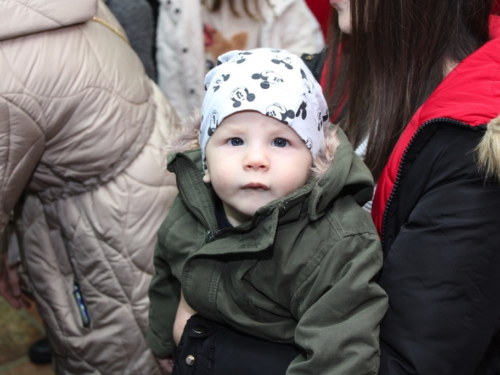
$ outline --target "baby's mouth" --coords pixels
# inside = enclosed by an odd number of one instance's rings
[[[260,183],[250,183],[243,186],[243,189],[250,189],[255,190],[260,189],[265,190],[269,190],[269,188],[267,185]]]

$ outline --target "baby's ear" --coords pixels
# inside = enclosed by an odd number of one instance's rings
[[[211,182],[210,176],[208,168],[205,171],[203,178],[203,182],[208,184],[209,183]]]

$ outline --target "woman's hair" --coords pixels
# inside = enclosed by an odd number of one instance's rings
[[[355,147],[369,134],[369,139],[365,161],[377,181],[399,137],[413,115],[443,79],[449,69],[476,50],[489,39],[488,18],[494,0],[350,0],[352,33],[344,36],[338,28],[336,13],[332,15],[329,52],[327,63],[328,74],[325,92],[328,99],[332,120],[339,123]]]
[[[241,15],[236,8],[235,4],[241,3],[244,11],[246,15],[259,21],[262,18],[259,6],[259,0],[202,0],[202,1],[210,12],[216,12],[220,10],[223,3],[228,3],[231,11],[233,15],[237,17],[241,17]],[[252,11],[250,10],[249,3],[252,3],[254,10]]]

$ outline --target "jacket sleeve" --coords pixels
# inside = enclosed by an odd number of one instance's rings
[[[379,363],[379,325],[387,309],[387,296],[380,286],[374,281],[382,265],[382,253],[378,236],[372,232],[345,237],[330,248],[317,268],[297,290],[294,297],[302,314],[299,319],[295,334],[295,342],[303,354],[299,355],[288,368],[287,375],[305,375],[341,374],[372,375],[377,374]]]
[[[155,271],[149,289],[150,308],[149,315],[149,325],[146,338],[148,344],[155,355],[161,358],[165,358],[174,355],[176,347],[173,338],[173,327],[175,320],[177,310],[180,300],[180,283],[173,275],[165,255],[165,244],[162,238],[162,229],[160,228],[157,245],[155,249],[154,262]]]
[[[425,189],[388,250],[379,282],[389,295],[390,306],[381,328],[381,375],[424,374],[457,375],[475,374],[484,358],[494,335],[499,330],[500,304],[500,190],[497,183],[488,183],[478,174],[473,151],[480,135],[464,131],[459,136],[448,130],[429,143],[419,156],[431,169]],[[438,138],[443,140],[436,144]]]
[[[0,97],[0,210],[0,238],[2,237],[9,220],[10,214],[26,186],[42,155],[45,148],[45,137],[42,131],[36,122],[23,110],[4,97]]]

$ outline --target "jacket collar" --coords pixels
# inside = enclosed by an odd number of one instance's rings
[[[0,1],[0,12],[1,18],[0,37],[0,41],[45,31],[53,30],[59,28],[89,21],[97,12],[97,8],[98,0],[27,0],[22,0],[18,1]]]

